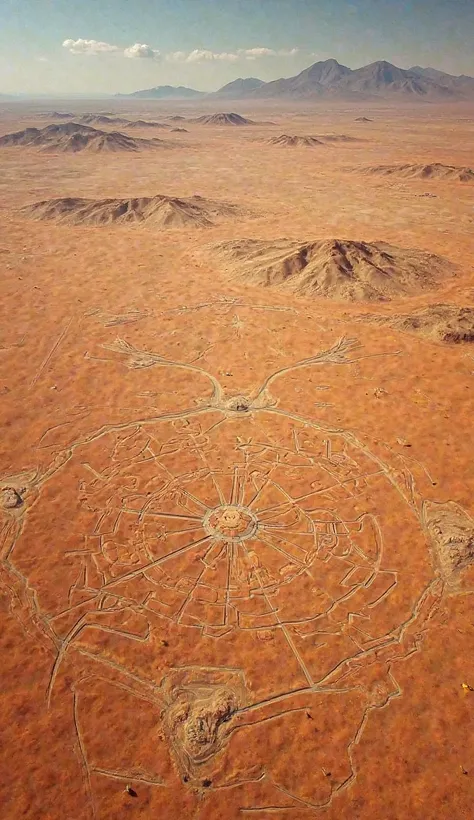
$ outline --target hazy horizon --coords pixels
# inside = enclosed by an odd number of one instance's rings
[[[388,0],[262,0],[257,4],[252,0],[138,0],[132,7],[128,0],[110,0],[106,7],[89,0],[74,8],[65,0],[5,0],[0,11],[0,94],[59,96],[127,93],[159,85],[188,86],[208,93],[237,78],[253,76],[266,81],[293,76],[315,62],[332,58],[353,69],[383,59],[405,69],[417,64],[456,74],[474,75],[474,57],[470,46],[474,36],[474,5],[466,0],[404,0],[396,4]]]
[[[64,100],[73,99],[112,99],[117,96],[127,96],[128,92],[96,92],[92,91],[76,92],[52,92],[10,92],[11,99],[60,99]],[[206,89],[201,89],[193,85],[187,87],[205,94],[209,94],[219,90],[222,85]],[[183,83],[160,83],[155,86],[150,86],[150,88],[171,86],[176,88],[183,87]],[[222,84],[224,85],[235,80],[248,78],[256,76],[248,74],[244,77],[236,76]],[[185,98],[187,97],[179,98],[182,103],[193,103],[195,97]],[[315,60],[302,69],[309,67],[319,61]],[[353,70],[364,66],[347,66]],[[400,68],[408,69],[415,66],[397,66]],[[425,68],[439,68],[435,65],[421,67]],[[145,88],[135,89],[134,87],[133,91],[146,90]],[[166,102],[167,97],[163,97],[163,102]],[[2,95],[5,92],[0,92],[0,100]],[[278,76],[270,79],[280,79]],[[385,102],[383,97],[380,102]],[[327,98],[323,101],[327,104]]]

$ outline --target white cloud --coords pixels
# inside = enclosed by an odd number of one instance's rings
[[[80,55],[82,54],[95,55],[103,53],[112,53],[120,51],[119,47],[108,43],[94,40],[88,40],[80,38],[76,40],[66,39],[62,44],[64,48],[65,48],[73,54]]]
[[[262,57],[285,56],[293,56],[298,53],[299,49],[295,47],[291,49],[282,49],[276,50],[265,47],[255,47],[248,49],[239,49],[238,53],[249,60],[254,60]]]
[[[178,51],[174,52],[167,53],[165,59],[170,62],[185,62],[187,57],[187,53],[182,51]]]
[[[239,49],[239,53],[243,56],[248,59],[256,59],[260,57],[267,56],[275,56],[278,54],[275,50],[264,47],[254,47],[256,48],[244,49]]]
[[[235,52],[216,52],[206,49],[195,49],[189,52],[179,51],[167,53],[164,58],[169,62],[188,63],[211,62],[217,61],[234,63],[240,60],[253,61],[264,57],[292,56],[299,52],[298,48],[276,50],[262,46],[245,49],[239,49]],[[104,42],[93,40],[80,39],[75,40],[71,39],[65,40],[62,45],[71,53],[77,55],[94,55],[121,52],[126,58],[135,59],[146,59],[160,61],[162,57],[160,51],[145,43],[136,43],[125,48]]]
[[[238,61],[239,57],[236,53],[220,52],[214,52],[206,50],[195,49],[185,57],[185,62],[194,62],[217,61],[226,61],[233,62]]]
[[[265,47],[256,47],[247,49],[239,49],[235,52],[214,52],[210,50],[202,49],[195,49],[189,53],[181,51],[173,52],[166,55],[166,60],[172,62],[188,62],[186,63],[220,61],[235,62],[243,59],[252,61],[263,57],[276,56],[293,56],[300,50],[297,48],[276,50]]]
[[[154,49],[147,44],[136,43],[132,46],[125,48],[124,53],[125,57],[136,59],[146,59],[161,60],[161,54],[159,50]]]

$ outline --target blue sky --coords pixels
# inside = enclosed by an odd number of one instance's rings
[[[474,0],[289,0],[0,0],[0,93],[50,93],[127,92],[160,84],[185,85],[210,91],[239,76],[254,76],[267,80],[293,75],[314,62],[332,57],[354,68],[382,58],[406,68],[414,64],[436,67],[451,73],[474,74]]]

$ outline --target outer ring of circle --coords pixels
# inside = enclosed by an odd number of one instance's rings
[[[207,511],[203,519],[203,526],[208,535],[223,541],[232,542],[238,542],[246,540],[254,536],[258,528],[258,520],[255,514],[245,506],[234,504],[220,505]],[[225,535],[212,527],[209,522],[211,516],[220,510],[224,510],[229,508],[243,512],[251,519],[248,527],[244,532],[234,536]]]

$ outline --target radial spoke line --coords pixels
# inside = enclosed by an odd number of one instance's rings
[[[183,481],[183,474],[177,476],[172,473],[168,467],[159,460],[159,455],[154,455],[154,459],[159,467],[165,471],[169,475],[173,482]],[[181,486],[181,492],[186,495],[190,498],[196,503],[203,508],[207,510],[210,509],[204,503],[197,499],[190,493]],[[150,434],[149,439],[154,441],[161,449],[162,445]]]
[[[232,543],[228,543],[226,550],[227,564],[226,582],[225,601],[224,624],[227,625],[230,605],[230,590],[231,580],[232,566],[234,559],[234,546]]]
[[[102,586],[102,590],[132,579],[165,562],[184,553],[197,546],[211,539],[211,536],[205,536],[205,537],[193,542],[190,544],[166,554],[158,559],[144,566],[125,575],[108,582]]]
[[[241,506],[244,504],[246,483],[248,482],[248,476],[247,467],[246,464],[243,468],[243,474],[240,481],[239,488],[239,495],[238,502]]]
[[[238,468],[234,466],[232,484],[230,502],[231,505],[235,505],[238,501],[238,497],[237,495],[239,487],[239,481]]]
[[[201,507],[205,509],[206,511],[210,509],[212,509],[208,506],[203,502],[198,499],[192,494],[183,488],[181,488],[181,492]]]
[[[342,481],[338,481],[334,484],[332,484],[319,490],[313,490],[310,492],[294,498],[292,503],[296,504],[313,496],[321,495],[341,487],[343,488],[346,483],[352,482],[357,479],[349,478]],[[261,511],[260,515],[275,510],[289,502],[281,502],[281,503],[265,509]],[[378,472],[366,474],[371,477],[379,475],[384,471],[376,471]],[[367,476],[359,476],[359,478],[363,478]]]
[[[278,465],[274,464],[269,470],[265,477],[265,481],[261,488],[257,490],[257,491],[253,498],[248,502],[246,506],[250,508],[257,501],[259,497],[269,484],[272,480],[272,473],[276,470]]]
[[[295,562],[299,564],[301,568],[305,568],[306,564],[300,559],[295,557],[288,553],[281,547],[271,543],[271,542],[266,539],[262,537],[258,536],[266,545],[280,553],[290,560],[291,562]]]
[[[221,504],[225,503],[224,497],[220,487],[215,477],[214,472],[210,466],[205,454],[196,442],[196,438],[191,434],[191,438],[198,453],[201,459],[205,465],[209,472],[209,474],[219,497]]]
[[[273,610],[261,580],[258,570],[255,571],[263,596],[270,610],[273,611],[275,616],[288,644],[304,675],[310,686],[314,686],[314,682],[303,660],[300,655],[286,626],[282,623],[277,610]]]
[[[176,614],[177,619],[176,623],[180,623],[182,615],[184,614],[184,611],[190,600],[191,596],[196,589],[199,584],[201,578],[204,573],[208,567],[204,562],[203,567],[198,576],[194,581],[194,583],[192,587],[189,591],[185,599],[180,608]],[[204,560],[211,549],[212,549],[213,545],[211,545],[201,560],[204,561]]]
[[[304,675],[310,686],[314,686],[314,682],[308,670],[295,645],[287,627],[283,624],[281,624],[281,628],[284,635]],[[275,616],[278,618],[278,615]]]
[[[216,490],[221,504],[225,504],[225,498],[223,493],[215,476],[216,471],[212,470],[208,462],[203,453],[199,450],[199,454],[206,466],[209,471],[209,474]]]
[[[179,530],[174,530],[167,533],[167,538],[171,538],[176,535],[181,534],[197,532],[202,529],[203,529],[203,525],[200,521],[199,525],[192,527]]]
[[[258,500],[258,498],[271,480],[269,472],[266,476],[265,481],[261,488],[258,489],[255,494],[249,501],[247,504],[247,507],[251,508],[254,503]]]
[[[275,524],[263,524],[259,523],[259,529],[268,530],[271,535],[275,531],[282,532],[284,533],[290,531],[293,535],[314,536],[314,530],[300,531],[296,531],[291,529],[291,525],[285,526],[279,526]],[[284,537],[279,535],[276,537]]]
[[[210,433],[218,427],[224,423],[224,419],[222,419],[212,424],[209,428],[204,431],[204,434],[208,435]]]
[[[214,472],[210,469],[210,473],[212,480],[213,483],[218,495],[219,501],[221,505],[225,505],[226,503],[224,494],[218,482],[215,477]]]
[[[265,529],[275,529],[287,531],[294,531],[293,528],[298,525],[302,525],[302,518],[306,518],[308,522],[310,520],[296,505],[292,505],[292,507],[285,511],[281,511],[277,519],[273,515],[269,520],[267,516],[263,522],[262,519],[262,515],[259,515],[260,525]],[[290,513],[294,513],[293,517],[289,522],[285,517]],[[296,531],[300,534],[310,533],[313,530],[308,530],[304,531]]]
[[[286,542],[302,553],[306,556],[308,554],[308,550],[291,541],[289,538],[282,536],[272,532],[273,533],[267,533],[267,537],[271,536],[276,539],[280,539]],[[272,543],[266,540],[265,543],[271,544]],[[308,535],[312,535],[309,532]],[[314,535],[313,538],[314,541]],[[299,559],[294,559],[297,560]]]
[[[171,518],[187,520],[194,521],[202,521],[202,517],[196,516],[163,512],[146,512],[146,516],[165,518]],[[128,508],[124,508],[124,511],[128,513],[136,513],[139,511]]]
[[[269,513],[273,513],[283,508],[287,507],[288,511],[294,508],[295,504],[285,501],[259,511],[259,518],[261,519]]]
[[[221,558],[222,554],[225,550],[227,545],[223,544],[219,552],[215,558],[213,559],[211,563],[206,563],[207,567],[212,569],[219,561]],[[212,544],[211,549],[214,548],[215,544],[219,542],[217,541]],[[206,553],[206,556],[201,560],[205,561],[206,558],[208,553]]]

